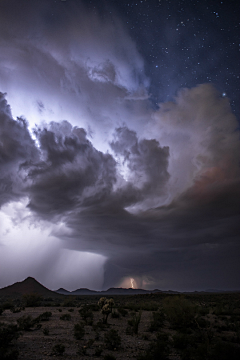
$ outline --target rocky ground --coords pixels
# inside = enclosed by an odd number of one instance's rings
[[[17,323],[17,319],[21,316],[26,315],[30,315],[33,319],[45,312],[53,313],[49,320],[40,322],[41,328],[35,326],[28,331],[21,331],[21,335],[17,341],[19,352],[19,360],[47,360],[53,357],[61,359],[62,357],[53,351],[54,346],[61,344],[65,346],[64,357],[70,360],[81,359],[96,359],[98,353],[102,358],[107,354],[111,354],[117,359],[136,359],[137,354],[141,353],[146,349],[154,335],[148,332],[151,319],[151,312],[145,311],[142,312],[138,332],[140,334],[127,335],[126,330],[128,326],[128,321],[132,316],[128,314],[126,317],[116,318],[108,317],[108,324],[104,325],[102,329],[95,329],[93,325],[84,325],[85,333],[83,339],[79,340],[75,339],[74,334],[74,325],[78,323],[85,324],[76,307],[69,313],[70,309],[64,308],[60,308],[60,313],[58,308],[50,307],[39,307],[35,308],[27,308],[20,313],[13,313],[9,310],[5,310],[0,319],[7,323]],[[104,336],[110,329],[115,329],[121,338],[121,345],[111,350],[107,349],[104,340]],[[97,324],[103,317],[99,310],[98,312],[93,312],[93,324]],[[63,320],[59,319],[65,314],[72,316],[70,320]],[[44,336],[44,332],[47,327],[49,334]]]
[[[240,318],[239,299],[235,295],[233,308],[230,301],[220,309],[217,302],[207,304],[194,298],[194,302],[176,297],[172,304],[165,301],[165,308],[160,305],[157,313],[159,317],[154,320],[153,315],[156,311],[143,309],[147,301],[137,305],[135,300],[135,309],[115,305],[107,320],[107,324],[104,323],[105,316],[97,306],[97,301],[89,305],[86,301],[79,303],[74,306],[49,306],[27,307],[23,309],[4,309],[0,317],[0,323],[5,325],[16,324],[18,328],[19,339],[12,341],[13,349],[18,349],[18,360],[46,360],[54,358],[59,359],[65,358],[70,360],[83,359],[125,360],[136,359],[144,360],[159,359],[167,359],[178,360],[186,358],[190,359],[233,360],[237,359],[240,353],[239,343],[240,335]],[[75,324],[80,324],[80,335],[76,336],[75,329]],[[135,326],[139,318],[139,327]],[[196,307],[196,303],[203,305]],[[14,356],[11,360],[17,360]]]

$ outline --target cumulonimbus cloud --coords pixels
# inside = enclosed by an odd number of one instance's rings
[[[24,114],[27,119],[14,117],[2,93],[0,99],[0,207],[24,198],[23,206],[27,206],[34,218],[63,223],[67,231],[62,231],[62,225],[51,230],[66,248],[99,254],[108,260],[105,266],[105,286],[111,286],[121,282],[122,277],[131,276],[138,280],[138,285],[168,287],[184,289],[184,281],[190,289],[206,286],[236,286],[239,269],[239,206],[239,134],[237,121],[231,110],[228,97],[224,97],[210,84],[202,84],[190,89],[181,89],[172,101],[160,104],[157,111],[149,99],[149,80],[145,74],[143,60],[122,22],[115,15],[113,22],[110,15],[103,20],[97,12],[90,13],[81,2],[78,6],[45,1],[8,1],[0,2],[0,73],[1,91],[7,91],[13,114]]]
[[[129,274],[138,279],[139,286],[149,278],[149,284],[166,284],[166,277],[169,285],[173,280],[173,272],[182,267],[182,277],[194,264],[194,257],[198,254],[198,266],[206,277],[206,272],[203,268],[203,261],[207,261],[207,269],[211,268],[212,278],[216,277],[217,258],[225,255],[227,261],[239,251],[238,236],[239,226],[236,220],[238,212],[237,195],[239,191],[239,179],[237,162],[238,154],[236,150],[239,146],[236,130],[236,123],[225,100],[220,97],[213,87],[202,86],[195,89],[185,90],[185,104],[176,97],[176,102],[164,105],[156,115],[158,121],[156,126],[162,126],[163,132],[155,139],[140,139],[136,132],[124,126],[116,129],[109,145],[113,153],[104,153],[96,149],[87,137],[87,132],[82,128],[74,127],[67,121],[51,123],[36,127],[34,131],[35,141],[31,137],[26,122],[22,119],[13,120],[8,104],[1,94],[1,200],[2,204],[24,196],[29,199],[28,208],[41,218],[62,218],[70,231],[63,233],[55,232],[56,237],[64,240],[68,248],[100,254],[109,259],[105,266],[105,286],[117,283]],[[172,160],[173,155],[175,167],[178,159],[190,167],[191,180],[164,205],[153,206],[152,196],[170,192],[172,178],[181,172],[181,166],[169,169],[168,165]],[[188,149],[181,149],[180,145],[184,140],[182,133],[188,133]],[[165,133],[170,146],[160,146],[159,140]],[[211,95],[215,101],[214,117],[208,102]],[[148,208],[142,211],[140,204],[149,199]],[[236,270],[237,264],[233,260],[229,275]],[[126,210],[136,205],[138,212],[132,213]],[[196,167],[191,161],[199,159],[200,165]],[[180,120],[184,122],[185,130],[177,124]],[[192,152],[190,157],[184,157],[189,148]],[[200,96],[203,91],[208,91],[208,97]],[[11,191],[3,187],[6,183],[10,184]],[[192,106],[191,95],[197,103]],[[176,157],[176,150],[183,151]],[[169,122],[173,122],[171,134]]]

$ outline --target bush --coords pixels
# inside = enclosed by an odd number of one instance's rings
[[[66,321],[70,321],[71,319],[71,315],[69,314],[64,314],[59,318],[62,320]]]
[[[114,318],[119,318],[120,316],[119,312],[113,311],[111,315],[113,319]]]
[[[43,328],[43,334],[47,336],[48,334],[49,336],[49,329],[50,328],[47,327]]]
[[[22,311],[22,307],[15,307],[11,309],[11,312],[14,313],[18,313]]]
[[[111,350],[118,349],[120,347],[121,343],[121,338],[116,330],[112,329],[105,333],[104,337],[104,341],[107,348],[107,349]]]
[[[27,294],[23,296],[23,300],[24,300],[26,308],[27,307],[35,307],[40,306],[41,300],[42,302],[42,297],[40,295],[33,293],[31,294]]]
[[[56,344],[52,349],[53,355],[63,355],[63,354],[65,351],[65,346],[62,344]]]
[[[95,311],[99,311],[99,306],[96,304],[89,304],[88,306],[90,310]]]
[[[85,333],[84,325],[82,324],[75,324],[74,327],[74,335],[77,340],[81,340],[84,337]]]
[[[218,342],[220,343],[217,343],[213,351],[213,353],[211,359],[214,360],[236,360],[240,359],[240,348],[235,345],[223,342]]]
[[[151,332],[155,331],[159,331],[159,329],[163,327],[164,321],[165,318],[164,313],[159,311],[160,312],[154,312],[152,313],[153,319],[150,324],[149,331]]]
[[[5,310],[9,309],[10,310],[14,308],[14,306],[12,302],[13,301],[7,301],[3,303],[1,307],[4,311]]]
[[[163,308],[167,316],[167,318],[171,324],[174,328],[186,328],[190,326],[194,323],[194,319],[196,315],[197,311],[196,312],[196,307],[192,305],[192,303],[183,297],[181,296],[172,296],[164,299],[163,304]]]
[[[184,334],[180,333],[176,333],[178,334],[173,335],[173,345],[176,349],[183,350],[188,348],[192,343],[191,336]]]
[[[101,356],[103,350],[101,346],[99,346],[99,347],[95,349],[95,351],[94,355],[98,357]]]
[[[135,314],[130,321],[129,319],[128,322],[128,324],[131,328],[132,326],[132,333],[137,334],[138,334],[138,329],[141,318],[141,310],[139,314]],[[130,330],[129,333],[130,335]]]
[[[166,360],[168,359],[169,351],[168,339],[168,335],[159,333],[157,336],[156,340],[153,341],[149,346],[145,353],[146,354],[141,355],[137,357],[137,360]]]
[[[91,307],[87,306],[89,305],[84,305],[79,311],[79,313],[84,321],[90,325],[92,324],[93,320],[93,313]]]
[[[37,321],[49,321],[50,317],[52,316],[52,312],[45,312],[41,314],[34,320]]]
[[[62,306],[65,307],[72,307],[70,308],[75,307],[75,302],[71,300],[67,299],[66,299],[63,304]]]
[[[106,354],[104,357],[104,360],[116,360],[116,356],[115,358],[114,356],[110,354]]]
[[[8,347],[12,341],[18,338],[19,337],[18,328],[16,325],[8,325],[4,323],[0,323],[0,346],[3,347]]]
[[[25,315],[17,319],[17,322],[20,330],[29,331],[35,324],[35,323],[33,319],[30,315]]]
[[[93,325],[93,329],[96,331],[100,330],[104,330],[108,325],[103,323],[100,319],[96,324]]]
[[[118,311],[124,318],[127,314],[128,316],[128,311],[125,309],[121,307],[119,309],[118,307]]]
[[[3,360],[16,360],[18,357],[18,352],[16,349],[12,348],[12,344],[13,340],[15,340],[19,337],[18,328],[16,325],[7,325],[3,323],[0,323],[0,359]]]

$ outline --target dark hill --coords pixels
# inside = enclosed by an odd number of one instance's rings
[[[30,294],[34,293],[39,295],[43,297],[60,297],[58,296],[60,295],[55,292],[48,289],[39,283],[38,281],[31,277],[27,277],[24,281],[15,283],[12,285],[0,289],[0,297],[14,297],[21,296],[25,294]]]
[[[141,294],[158,293],[163,292],[157,289],[153,290],[136,289],[128,288],[130,289],[120,288],[109,288],[108,290],[102,291],[98,291],[90,290],[85,288],[81,288],[70,292],[62,288],[58,290],[55,291],[60,294],[71,295],[79,295],[77,296],[86,295],[96,295],[103,296],[124,295],[136,295]]]
[[[69,293],[69,295],[101,295],[102,293],[98,291],[90,290],[86,288],[81,288],[79,289],[78,289]]]
[[[59,289],[54,291],[59,294],[67,295],[71,294],[71,292],[67,290],[66,290],[63,288],[59,288]]]

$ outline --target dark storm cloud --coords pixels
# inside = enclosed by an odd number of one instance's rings
[[[210,287],[218,280],[224,287],[236,285],[237,261],[234,260],[239,252],[239,178],[236,164],[238,155],[232,150],[238,147],[234,133],[234,126],[230,125],[228,111],[220,118],[216,115],[217,130],[213,122],[208,138],[203,139],[207,156],[204,160],[204,165],[189,187],[178,195],[167,205],[141,211],[141,204],[159,195],[168,191],[167,185],[170,179],[168,171],[169,151],[168,147],[161,147],[157,140],[139,139],[136,133],[125,126],[116,129],[110,146],[118,158],[117,162],[111,154],[98,151],[88,139],[84,128],[73,127],[67,120],[60,123],[53,122],[35,128],[34,133],[37,142],[32,141],[24,119],[13,120],[9,107],[2,94],[1,103],[1,204],[20,196],[28,196],[29,200],[28,206],[40,218],[50,218],[56,216],[67,224],[69,231],[64,233],[54,230],[54,234],[65,241],[66,246],[71,249],[96,253],[107,256],[109,260],[105,268],[105,288],[118,283],[126,276],[133,276],[138,285],[148,287],[156,286],[165,287],[184,288],[184,278],[190,270],[198,288],[205,286]],[[181,105],[181,111],[176,109],[176,105],[172,104],[174,111],[170,120],[181,119],[189,132],[188,119],[182,112],[185,107]],[[217,259],[222,258],[227,264],[232,256],[233,260],[225,275],[226,281],[222,283],[216,273],[223,274],[222,266]],[[188,279],[185,289],[191,289],[193,279]],[[128,212],[125,208],[135,206],[135,213]],[[211,147],[211,143],[215,143],[217,138],[220,142],[217,147]],[[202,110],[206,101],[199,100]],[[125,166],[125,173],[121,174],[121,165]],[[232,285],[226,283],[229,276],[232,280]],[[192,110],[188,109],[191,113],[199,106],[195,104]],[[229,162],[222,161],[225,155]],[[207,271],[211,271],[211,276],[207,276]],[[200,144],[196,143],[198,153]]]
[[[170,145],[170,156],[168,157],[168,149],[160,148],[156,140],[138,140],[135,132],[123,127],[116,130],[115,137],[111,144],[112,149],[119,155],[119,160],[127,165],[128,177],[140,191],[142,202],[145,191],[150,198],[151,192],[147,193],[146,188],[151,188],[147,180],[151,179],[152,188],[156,187],[155,194],[160,190],[175,194],[172,201],[165,206],[155,207],[144,212],[139,211],[134,214],[122,209],[104,207],[91,212],[87,210],[72,218],[69,223],[74,232],[68,238],[76,245],[77,234],[81,231],[81,247],[89,251],[96,249],[110,258],[109,262],[106,266],[105,287],[109,286],[113,280],[118,283],[120,278],[128,275],[135,278],[139,277],[138,284],[147,276],[151,280],[148,284],[157,284],[176,288],[176,282],[179,290],[185,285],[185,289],[194,287],[193,279],[196,279],[195,288],[211,287],[217,284],[226,288],[236,287],[238,283],[238,263],[236,259],[240,255],[239,236],[240,231],[239,220],[239,199],[240,195],[239,168],[239,136],[236,119],[231,112],[227,99],[222,97],[212,86],[202,85],[195,88],[183,90],[174,102],[162,104],[156,118],[162,132],[161,139],[165,136]],[[192,171],[191,182],[185,181],[185,188],[174,192],[174,183],[185,169]],[[167,167],[161,165],[171,159],[172,154],[175,166],[171,168],[171,174],[175,179],[168,178]],[[142,144],[149,144],[148,151],[142,151]],[[192,281],[186,280],[190,271],[192,275]],[[225,265],[223,270],[220,257]],[[227,266],[232,256],[233,262]],[[225,270],[224,281],[221,280]],[[170,186],[167,191],[164,185]],[[154,132],[159,137],[159,131]]]
[[[23,195],[22,190],[24,183],[25,174],[22,170],[23,164],[28,164],[32,161],[36,161],[39,155],[34,142],[29,133],[26,120],[19,118],[15,121],[12,117],[10,107],[7,103],[4,94],[0,93],[0,205]]]
[[[141,214],[130,214],[125,211],[114,212],[110,209],[101,209],[97,212],[84,212],[71,219],[69,224],[73,231],[69,238],[69,245],[73,247],[94,252],[96,248],[102,254],[108,256],[109,261],[106,265],[105,276],[105,287],[109,287],[112,283],[119,284],[121,279],[126,276],[130,276],[137,280],[138,286],[143,286],[143,280],[149,278],[148,287],[156,286],[166,289],[170,288],[190,290],[192,288],[203,289],[214,285],[226,288],[237,288],[239,268],[238,260],[240,253],[239,235],[240,231],[239,218],[239,181],[222,187],[213,199],[213,193],[202,193],[200,198],[189,200],[186,194],[169,206],[150,210]],[[81,230],[81,243],[75,241]],[[201,198],[205,196],[205,201]]]
[[[169,148],[160,146],[159,142],[154,139],[148,140],[144,139],[138,140],[136,132],[130,130],[126,127],[116,129],[115,138],[110,144],[111,147],[116,154],[123,156],[123,163],[126,163],[131,175],[127,179],[135,184],[135,185],[140,187],[143,193],[154,194],[156,198],[163,190],[164,186],[169,179],[169,175],[167,171],[169,152]]]
[[[167,147],[161,148],[156,140],[137,139],[137,134],[126,127],[117,129],[111,147],[117,154],[124,155],[123,161],[127,163],[131,175],[127,181],[119,174],[116,162],[111,154],[98,151],[87,138],[86,131],[81,128],[73,127],[66,120],[61,123],[51,123],[45,127],[35,129],[34,133],[37,139],[41,156],[41,161],[31,165],[25,164],[28,172],[28,179],[31,183],[26,191],[30,197],[29,207],[44,216],[59,215],[66,211],[80,210],[89,208],[93,209],[97,207],[115,208],[120,210],[127,206],[137,203],[152,195],[156,196],[162,192],[169,177],[167,170],[169,156]]]
[[[34,164],[29,171],[29,177],[32,181],[29,191],[30,199],[29,207],[44,216],[49,216],[49,214],[61,214],[65,211],[72,211],[77,207],[85,207],[87,202],[89,207],[92,203],[104,202],[105,197],[108,197],[116,180],[116,162],[110,154],[105,154],[96,150],[86,136],[86,131],[81,128],[73,127],[66,121],[59,123],[50,123],[50,125],[42,129],[39,128],[34,131],[37,138],[42,156],[41,162]]]
[[[32,139],[26,121],[22,118],[15,120],[2,94],[0,100],[0,206],[24,196],[26,201],[19,205],[19,213],[25,210],[39,226],[40,220],[51,222],[52,232],[62,242],[54,245],[48,256],[48,235],[45,234],[44,252],[39,263],[51,272],[54,255],[62,246],[79,252],[84,251],[108,257],[105,269],[105,287],[118,285],[123,277],[133,277],[139,287],[185,290],[215,287],[235,288],[239,283],[239,177],[239,134],[237,121],[231,110],[228,97],[223,97],[211,84],[202,84],[189,89],[181,89],[172,101],[160,104],[157,111],[149,100],[149,79],[145,76],[144,61],[120,17],[85,6],[82,1],[69,1],[9,0],[0,2],[0,74],[1,90],[10,93],[19,115],[25,110],[32,128],[37,121],[33,134],[36,141]],[[158,73],[152,84],[166,83],[161,98],[168,97],[166,89],[184,83],[186,65],[177,64],[174,44],[178,38],[174,25],[161,33],[164,61],[171,63],[171,69],[163,67],[160,75],[160,56],[156,64]],[[188,75],[195,84],[196,66]],[[190,50],[191,41],[181,36],[179,47],[185,40]],[[55,276],[64,263],[64,255],[55,270]],[[93,135],[91,142],[85,128],[89,126]],[[181,66],[181,76],[174,82],[174,77]],[[81,256],[76,256],[75,264],[79,263]],[[66,262],[70,269],[71,255]],[[205,64],[198,74],[204,73]],[[167,48],[171,50],[170,60]],[[191,59],[187,65],[191,69]],[[1,226],[6,219],[4,214]],[[39,124],[44,117],[45,123]],[[213,43],[211,38],[206,43]],[[209,61],[205,56],[204,63]]]
[[[87,138],[87,132],[82,128],[74,127],[66,121],[60,123],[52,122],[48,125],[34,129],[34,134],[36,138],[36,144],[32,139],[28,131],[26,122],[22,119],[16,121],[12,119],[9,106],[3,97],[2,102],[1,132],[2,138],[1,156],[2,160],[2,175],[10,166],[10,173],[14,177],[21,169],[24,174],[24,180],[18,185],[30,198],[29,207],[43,216],[59,214],[76,209],[82,209],[90,207],[107,206],[121,209],[126,206],[143,200],[148,195],[152,193],[154,188],[157,193],[161,191],[169,177],[167,172],[168,160],[168,147],[162,148],[156,140],[138,140],[136,132],[130,130],[126,127],[117,129],[111,146],[117,154],[124,155],[124,160],[127,164],[132,176],[126,182],[117,171],[117,164],[112,155],[96,150],[92,144]],[[6,179],[5,175],[2,180],[2,185]],[[128,140],[132,137],[133,142]],[[126,153],[122,152],[124,147]],[[124,143],[128,142],[128,146]]]

